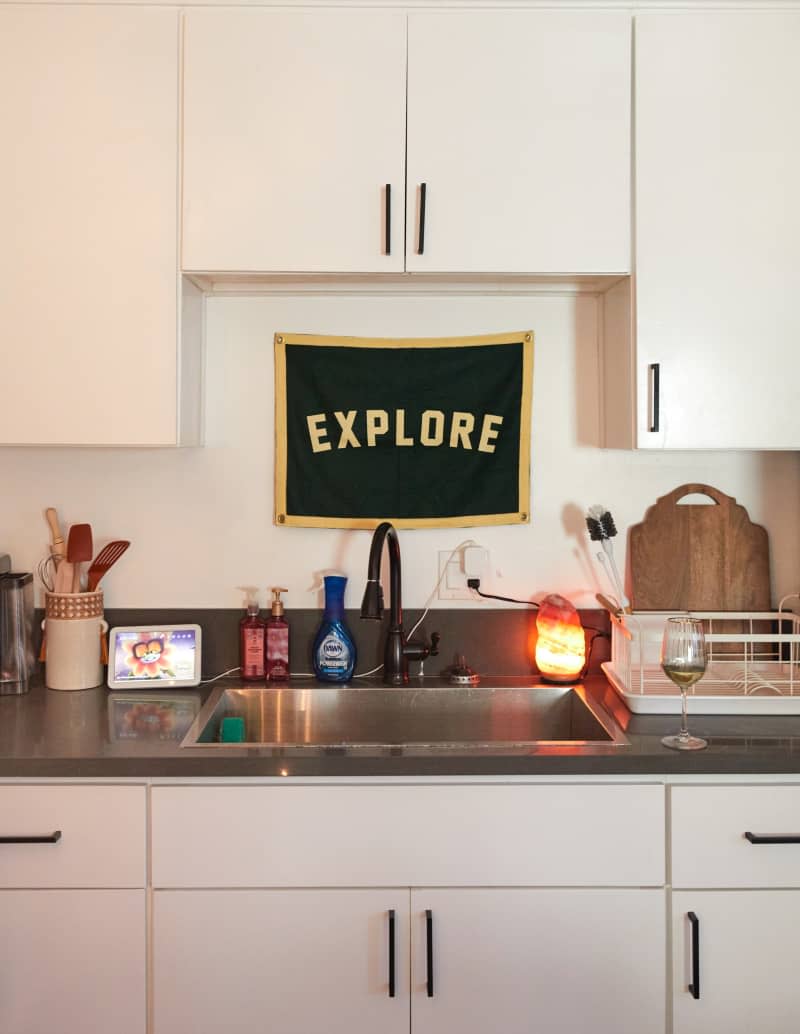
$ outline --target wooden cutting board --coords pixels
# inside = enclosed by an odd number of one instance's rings
[[[643,521],[629,530],[629,543],[632,585],[632,605],[634,610],[758,611],[771,609],[768,535],[764,527],[752,523],[745,508],[716,488],[702,484],[685,484],[662,497],[647,512]],[[716,505],[677,504],[683,497],[696,493],[710,497]]]

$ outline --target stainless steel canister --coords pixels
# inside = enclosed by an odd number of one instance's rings
[[[0,574],[0,695],[22,694],[28,691],[30,679],[35,671],[36,661],[33,645],[33,578],[31,573],[19,573],[9,572]]]

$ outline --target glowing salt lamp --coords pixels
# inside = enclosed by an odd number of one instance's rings
[[[585,664],[586,645],[584,632],[576,609],[568,600],[558,594],[550,594],[541,601],[537,615],[536,624],[538,636],[535,653],[535,661],[540,673],[546,681],[570,683],[578,680]]]

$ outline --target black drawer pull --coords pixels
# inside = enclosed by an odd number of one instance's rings
[[[390,909],[388,913],[388,953],[389,983],[388,996],[393,999],[396,995],[395,970],[395,909]]]
[[[654,363],[649,365],[649,370],[651,381],[651,396],[650,400],[651,408],[651,417],[649,429],[650,432],[658,432],[660,428],[660,363]]]
[[[428,909],[425,913],[426,919],[426,954],[427,976],[427,997],[432,998],[434,994],[433,965],[433,925],[432,910]]]
[[[755,834],[751,832],[744,832],[744,838],[754,845],[771,844],[800,844],[800,834],[797,835],[787,834],[763,835]]]
[[[5,844],[22,844],[45,843],[56,843],[61,839],[62,833],[60,830],[55,830],[51,835],[31,836],[0,836],[0,843]]]
[[[418,247],[417,252],[420,256],[424,253],[425,237],[426,203],[427,183],[421,183],[420,188],[419,221]]]
[[[385,184],[385,253],[387,256],[391,255],[391,183]]]
[[[692,981],[688,986],[689,991],[695,1000],[700,999],[700,986],[699,953],[700,949],[699,942],[699,920],[697,916],[693,911],[688,911],[687,916],[691,925]]]

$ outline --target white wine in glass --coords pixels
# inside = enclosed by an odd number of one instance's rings
[[[706,740],[690,735],[687,724],[687,689],[701,679],[705,673],[707,664],[707,654],[702,622],[694,618],[680,616],[667,619],[663,637],[661,655],[661,666],[668,678],[680,688],[682,704],[682,721],[679,733],[662,738],[662,744],[673,749],[684,750],[702,749],[708,745]]]

